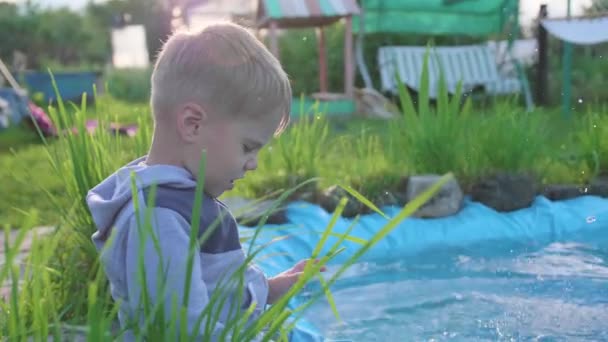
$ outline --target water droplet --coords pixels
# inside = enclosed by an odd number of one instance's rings
[[[585,171],[583,170],[582,169],[581,174],[585,174]]]
[[[594,216],[590,216],[586,218],[586,222],[589,224],[596,222],[596,217]]]
[[[583,99],[581,98],[579,98],[578,101],[578,103],[583,103]]]
[[[307,37],[305,36],[301,39],[304,41],[308,40],[307,39]]]
[[[597,125],[595,124],[594,123],[593,128],[597,128]]]

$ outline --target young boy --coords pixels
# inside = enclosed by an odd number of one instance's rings
[[[292,94],[288,79],[279,63],[255,37],[243,28],[232,24],[216,24],[196,33],[175,33],[164,45],[157,59],[152,76],[151,106],[155,123],[151,147],[148,154],[124,166],[89,192],[87,202],[98,230],[92,237],[101,257],[114,299],[122,303],[118,318],[123,328],[130,320],[142,321],[144,285],[152,305],[164,303],[166,317],[170,317],[173,303],[181,304],[184,294],[190,235],[191,216],[197,181],[204,181],[204,191],[199,230],[199,238],[217,218],[221,222],[194,256],[187,309],[187,325],[189,333],[197,329],[203,334],[207,320],[197,323],[199,317],[208,304],[216,287],[230,292],[219,320],[213,329],[213,337],[220,336],[229,317],[228,310],[238,297],[242,298],[241,314],[251,305],[255,306],[253,317],[259,316],[267,304],[271,304],[288,291],[302,273],[306,260],[302,260],[289,270],[269,279],[256,266],[247,266],[243,289],[225,288],[218,281],[229,277],[244,262],[245,256],[239,241],[237,225],[225,206],[217,198],[232,187],[236,181],[257,167],[257,153],[273,136],[283,130],[288,122]],[[145,218],[136,214],[131,187],[131,174],[135,175],[139,213],[151,212],[151,225],[157,241],[143,235],[137,223]],[[205,180],[197,179],[202,150],[206,151]],[[154,207],[146,208],[152,184],[157,185]],[[145,278],[140,280],[139,261],[140,250],[143,254]],[[160,277],[165,281],[164,294],[158,286]],[[160,265],[166,274],[158,273]]]

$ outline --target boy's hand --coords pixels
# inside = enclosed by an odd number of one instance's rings
[[[287,270],[268,280],[269,288],[267,303],[271,304],[288,292],[293,285],[297,282],[299,278],[303,273],[303,271],[309,259],[305,259],[300,261],[295,265],[291,268]],[[326,271],[326,267],[324,266],[319,270],[322,272]],[[315,263],[319,261],[316,259]]]

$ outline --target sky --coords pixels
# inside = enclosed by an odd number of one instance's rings
[[[537,15],[541,3],[548,3],[549,17],[564,17],[566,14],[568,0],[520,0],[521,16],[521,21],[523,25],[529,24]],[[48,6],[53,7],[68,6],[73,9],[77,10],[83,8],[89,0],[33,0],[44,7]],[[591,0],[571,0],[572,12],[573,15],[577,15],[582,13],[582,8],[591,3]],[[17,2],[23,2],[26,0],[0,0],[0,1]],[[102,2],[105,0],[93,0],[96,2]]]

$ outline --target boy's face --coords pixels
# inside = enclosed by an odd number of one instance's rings
[[[230,118],[226,119],[211,119],[201,127],[200,137],[194,142],[191,155],[187,157],[188,169],[198,176],[200,157],[202,150],[206,150],[206,163],[204,191],[212,197],[218,197],[224,192],[233,188],[235,181],[244,177],[246,172],[257,169],[257,157],[260,150],[271,139],[280,120],[280,116],[274,115],[268,115],[263,119]]]

